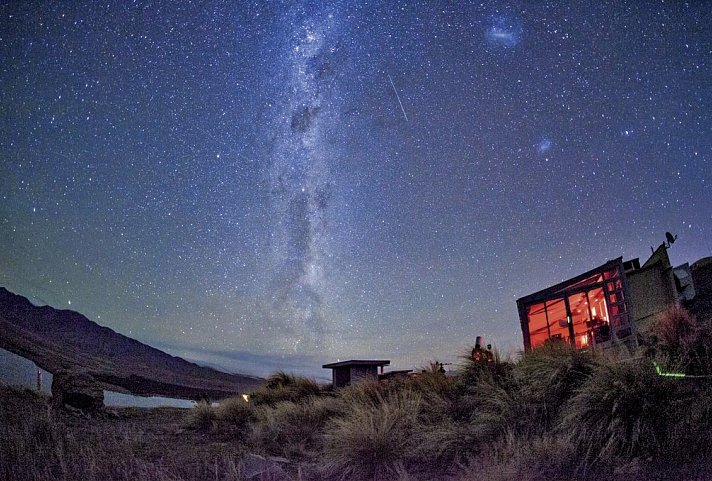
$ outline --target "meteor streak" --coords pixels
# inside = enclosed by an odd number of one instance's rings
[[[401,109],[403,114],[406,121],[408,121],[408,118],[403,106],[401,99],[396,89],[390,74],[388,74],[388,77],[394,91],[396,95]]]

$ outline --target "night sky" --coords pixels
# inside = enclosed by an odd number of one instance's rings
[[[507,353],[522,346],[515,299],[619,257],[645,259],[668,230],[680,236],[669,252],[675,265],[712,255],[712,2],[597,2],[337,1],[312,2],[170,1],[4,2],[0,3],[0,284],[41,304],[77,310],[100,324],[176,354],[259,375],[280,368],[324,376],[321,363],[352,358],[390,358],[393,368],[418,368],[433,359],[455,362],[479,334]]]

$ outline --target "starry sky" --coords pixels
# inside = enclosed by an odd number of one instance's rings
[[[389,358],[393,368],[414,368],[433,360],[454,361],[481,335],[505,352],[515,353],[522,345],[515,299],[619,257],[645,259],[668,230],[680,236],[669,254],[676,265],[712,254],[712,4],[706,1],[593,2],[345,1],[157,1],[0,2],[0,284],[39,303],[77,310],[101,324],[177,355],[263,376],[276,368],[327,377],[320,364],[350,358]]]

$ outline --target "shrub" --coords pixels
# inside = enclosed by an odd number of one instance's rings
[[[352,384],[337,391],[339,397],[348,404],[357,405],[367,405],[374,406],[380,404],[386,398],[399,392],[402,387],[401,381],[395,380],[384,383],[376,381],[364,380]]]
[[[657,376],[652,366],[647,363],[638,364],[626,363],[602,364],[582,386],[563,411],[560,429],[577,448],[584,462],[619,457],[625,458],[654,455],[664,443],[670,420],[670,400],[676,398],[676,387],[673,381]]]
[[[185,423],[187,427],[199,430],[209,430],[213,428],[217,419],[216,412],[208,401],[199,401],[189,412]]]
[[[251,394],[251,402],[257,405],[265,404],[272,406],[284,401],[299,402],[313,396],[318,396],[321,392],[320,386],[313,380],[307,378],[278,371],[267,379],[265,385]]]
[[[692,375],[701,375],[712,374],[712,324],[711,320],[698,321],[684,308],[674,305],[666,309],[652,328],[652,348],[653,354],[661,363],[666,363],[668,368],[680,370]]]
[[[413,392],[405,390],[397,394],[381,400],[375,405],[360,403],[352,405],[346,415],[332,420],[327,426],[322,468],[327,475],[339,475],[343,479],[386,479],[402,472],[415,442],[413,435],[421,408],[421,397]]]
[[[524,353],[522,359],[513,367],[513,376],[516,380],[522,405],[526,406],[527,425],[527,431],[540,433],[548,429],[555,420],[561,408],[573,394],[586,380],[591,375],[599,361],[593,353],[579,350],[563,343],[548,343],[540,348]],[[523,411],[520,416],[526,415]]]
[[[240,430],[245,429],[250,422],[255,419],[255,410],[253,405],[245,400],[240,396],[236,396],[222,400],[216,410],[216,419],[220,422]]]
[[[306,402],[298,404],[290,401],[285,401],[272,406],[262,406],[256,410],[257,422],[253,425],[252,438],[253,443],[273,455],[302,458],[311,456],[323,446],[322,431],[327,421],[337,415],[342,413],[345,408],[341,400],[332,397],[312,398]]]

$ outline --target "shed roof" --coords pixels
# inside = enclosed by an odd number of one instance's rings
[[[390,360],[347,360],[323,365],[323,368],[327,368],[331,369],[339,367],[366,366],[383,366],[390,365]]]

